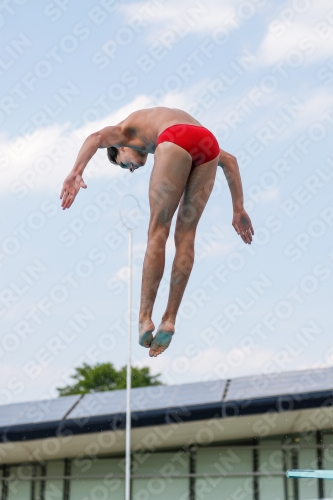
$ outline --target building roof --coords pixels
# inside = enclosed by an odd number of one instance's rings
[[[158,426],[178,422],[191,422],[216,418],[228,418],[262,414],[268,412],[282,412],[318,408],[324,405],[333,405],[333,368],[324,368],[253,376],[169,386],[154,386],[131,389],[132,427]],[[4,405],[0,406],[0,442],[13,442],[64,436],[68,434],[75,435],[125,429],[126,390],[89,394],[83,396],[67,396],[56,399]]]

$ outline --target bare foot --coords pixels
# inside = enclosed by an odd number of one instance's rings
[[[139,344],[144,347],[149,348],[151,343],[153,339],[153,337],[152,333],[155,328],[155,326],[151,319],[148,319],[141,322],[140,320],[139,325]]]
[[[172,339],[173,333],[174,335],[175,329],[174,322],[169,320],[161,323],[156,334],[150,345],[149,357],[155,357],[164,352],[168,347]]]

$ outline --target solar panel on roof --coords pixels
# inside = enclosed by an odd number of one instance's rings
[[[177,406],[182,404],[186,406],[190,405],[201,404],[209,404],[209,403],[221,401],[224,391],[226,383],[226,380],[221,380],[219,381],[214,381],[198,383],[188,384],[187,388],[182,385],[178,386],[178,391],[174,396],[173,405]]]
[[[152,386],[150,387],[140,388],[136,388],[132,390],[131,395],[131,412],[145,411],[153,409],[161,408],[161,402],[165,401],[170,402],[170,397],[173,391],[173,386]]]
[[[221,401],[225,385],[225,381],[204,382],[170,386],[154,386],[146,388],[133,390],[132,403],[132,411],[146,411],[155,409],[159,409],[171,407],[183,407],[214,402]]]
[[[290,392],[305,392],[318,391],[329,390],[333,388],[332,370],[330,368],[328,369],[306,370],[293,373],[287,373],[281,374],[280,379],[280,387],[288,387]]]
[[[263,397],[269,394],[277,394],[277,383],[276,378],[269,378],[262,376],[255,376],[253,377],[246,377],[238,379],[231,380],[226,398],[224,400],[250,399],[254,398]]]
[[[81,400],[69,414],[66,418],[70,419],[77,419],[108,414],[117,414],[125,411],[126,407],[126,390],[117,390],[115,391],[111,391],[88,394],[84,395]]]
[[[242,377],[231,380],[225,401],[239,400],[244,399],[253,399],[263,397],[304,393],[333,390],[333,375],[332,368],[323,369],[308,370],[260,375],[249,377]]]
[[[172,407],[177,407],[204,404],[221,401],[226,382],[225,380],[213,381],[170,386],[154,386],[142,389],[141,388],[142,394],[134,392],[140,389],[134,389],[132,400],[135,406],[139,406],[138,401],[138,396],[145,396],[145,399],[141,398],[140,402],[140,406],[142,410],[156,409]]]
[[[204,404],[222,401],[222,397],[224,390],[226,381],[214,381],[171,386],[153,386],[141,388],[134,388],[131,392],[131,411],[136,412],[154,410],[172,407],[181,407],[193,405]],[[85,395],[79,403],[70,413],[67,418],[73,419],[111,414],[117,414],[126,410],[126,391],[111,391],[109,392],[90,394]]]
[[[81,395],[76,395],[74,396],[67,396],[56,399],[40,401],[21,403],[9,404],[0,406],[0,427],[7,427],[15,425],[41,423],[39,422],[59,421],[63,419],[76,402],[80,399]]]
[[[77,418],[125,413],[126,407],[126,390],[87,394],[81,400],[79,395],[62,397],[54,400],[48,400],[25,403],[19,403],[0,406],[0,428],[16,425],[55,421],[59,421],[65,418]],[[242,377],[231,380],[224,401],[256,399],[262,397],[325,391],[333,391],[333,367],[313,370],[307,370]],[[131,389],[131,400],[132,412],[155,410],[176,407],[183,407],[220,402],[224,393],[226,385],[226,380],[213,381],[170,386],[154,386]]]

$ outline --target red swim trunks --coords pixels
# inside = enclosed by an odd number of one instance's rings
[[[204,127],[188,124],[175,124],[165,129],[158,137],[156,147],[161,143],[166,141],[174,143],[187,151],[191,156],[193,161],[192,166],[195,166],[203,164],[215,158],[219,155],[220,151],[219,145],[216,138],[209,130]]]

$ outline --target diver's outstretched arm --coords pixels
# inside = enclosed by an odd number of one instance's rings
[[[219,166],[221,166],[226,177],[231,194],[233,207],[233,219],[232,224],[236,231],[242,238],[245,243],[251,243],[254,232],[250,218],[244,208],[244,201],[242,185],[237,159],[232,155],[220,149]]]
[[[79,151],[78,155],[73,168],[69,175],[65,179],[60,196],[62,203],[61,205],[63,209],[69,208],[72,204],[80,188],[85,188],[87,187],[82,178],[83,171],[90,160],[99,148],[105,148],[111,146],[121,147],[126,146],[131,137],[130,131],[120,125],[106,127],[97,132],[93,133],[87,137]]]

